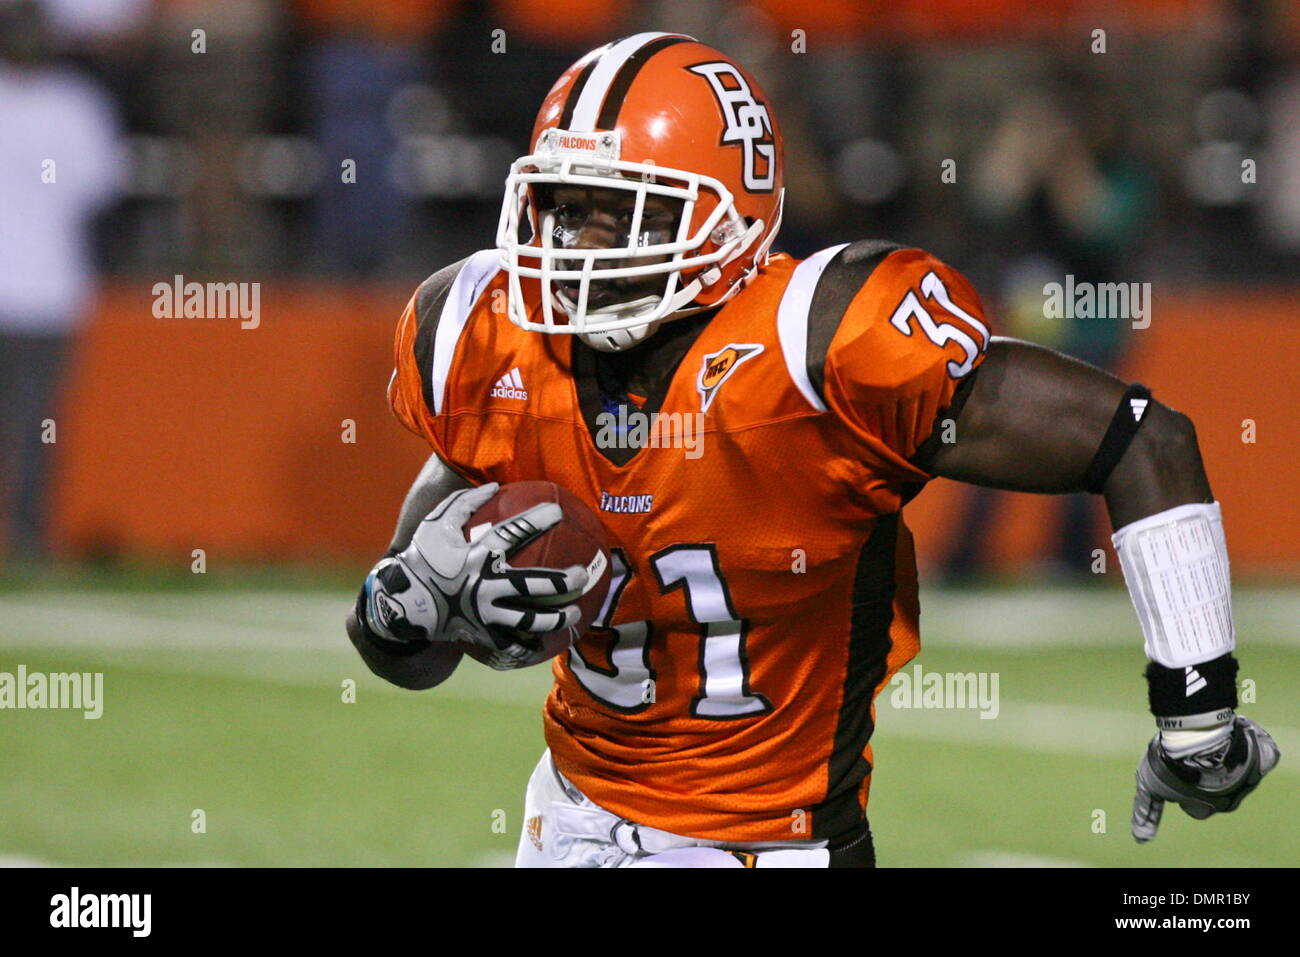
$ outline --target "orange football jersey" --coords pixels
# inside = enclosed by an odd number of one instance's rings
[[[475,483],[544,479],[563,485],[589,504],[604,524],[615,554],[610,590],[595,626],[552,664],[556,682],[544,708],[546,738],[559,769],[596,803],[637,823],[704,839],[744,842],[820,839],[844,833],[860,822],[867,801],[876,692],[919,650],[917,588],[912,542],[899,510],[930,476],[908,460],[930,436],[961,381],[982,359],[989,335],[977,295],[961,275],[923,251],[876,243],[827,248],[802,262],[775,254],[750,285],[721,308],[686,352],[660,401],[622,411],[592,418],[600,403],[592,352],[571,336],[522,331],[504,315],[505,278],[493,249],[478,253],[420,287],[400,321],[390,402],[404,425],[425,438],[448,464]],[[646,447],[611,457],[609,447],[648,422]]]

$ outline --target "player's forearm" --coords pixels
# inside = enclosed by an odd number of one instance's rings
[[[1231,730],[1232,710],[1237,705],[1235,644],[1228,555],[1220,508],[1212,496],[1191,419],[1152,400],[1148,403],[1141,427],[1105,482],[1104,493],[1115,533],[1113,540],[1145,639],[1149,703],[1170,753],[1192,752],[1225,739]]]
[[[430,456],[413,483],[401,507],[395,530],[390,545],[390,553],[401,551],[409,544],[417,526],[440,502],[453,492],[471,486],[469,482],[451,468],[435,453]]]
[[[1149,707],[1159,729],[1139,764],[1131,827],[1134,838],[1141,843],[1154,839],[1165,800],[1175,801],[1194,818],[1235,809],[1279,760],[1277,745],[1262,727],[1235,713],[1238,697],[1229,558],[1220,507],[1213,499],[1189,419],[1162,407],[1139,435],[1105,483],[1106,500],[1116,532],[1112,538],[1144,637]]]
[[[931,473],[991,487],[1040,492],[1096,492],[1104,494],[1114,530],[1116,548],[1141,624],[1148,656],[1158,667],[1152,671],[1152,709],[1159,717],[1217,712],[1235,705],[1233,647],[1227,552],[1220,510],[1213,500],[1191,421],[1138,386],[1131,387],[1107,373],[1044,348],[1012,340],[994,339],[956,421],[956,443],[932,445]],[[1203,693],[1186,694],[1183,668],[1220,660],[1199,673],[1209,684]]]
[[[347,615],[345,626],[349,638],[373,673],[401,687],[417,689],[423,687],[424,664],[414,646],[403,647],[395,643],[383,641],[364,625],[358,613],[358,605],[354,605]],[[390,546],[389,554],[395,554],[406,548],[420,522],[449,494],[470,484],[433,453],[429,458],[414,481],[402,505]]]

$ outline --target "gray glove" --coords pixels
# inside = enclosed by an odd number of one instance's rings
[[[1160,732],[1152,739],[1137,769],[1131,830],[1136,841],[1144,843],[1155,838],[1165,801],[1176,801],[1192,818],[1203,819],[1215,813],[1233,811],[1279,761],[1280,752],[1272,737],[1257,723],[1236,715],[1229,732],[1211,743],[1204,749],[1178,758],[1171,757],[1163,747]]]
[[[528,635],[556,631],[576,624],[580,616],[576,603],[587,583],[588,572],[578,564],[565,569],[511,567],[505,558],[559,522],[563,516],[559,504],[541,503],[496,524],[472,542],[466,542],[464,526],[473,512],[497,494],[497,482],[450,494],[420,523],[407,549],[378,563],[367,578],[362,595],[368,625],[376,635],[398,642],[457,641],[473,646],[475,658],[503,671],[517,666],[537,649],[528,642]]]

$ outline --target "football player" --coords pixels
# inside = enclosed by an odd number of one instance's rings
[[[396,416],[434,449],[403,505],[389,552],[366,579],[347,628],[373,672],[403,687],[427,687],[428,661],[452,638],[479,646],[478,659],[503,668],[528,660],[529,635],[576,623],[579,611],[543,600],[585,585],[582,569],[512,569],[504,559],[520,539],[502,526],[469,544],[463,524],[503,483],[540,478],[565,486],[598,512],[614,546],[610,591],[594,625],[552,664],[556,683],[543,708],[547,748],[530,781],[517,863],[526,866],[872,866],[875,857],[866,815],[877,692],[919,650],[916,563],[902,508],[935,475],[1006,490],[1103,494],[1145,644],[1150,707],[1158,728],[1139,765],[1131,832],[1139,842],[1153,839],[1166,800],[1197,818],[1235,809],[1279,759],[1271,737],[1238,714],[1228,560],[1220,511],[1204,472],[1192,423],[1146,390],[1043,347],[992,336],[976,292],[961,274],[925,251],[873,240],[838,244],[800,261],[770,250],[780,225],[783,195],[782,136],[770,103],[752,76],[727,56],[684,35],[644,32],[593,50],[558,78],[538,114],[528,153],[510,167],[496,245],[435,273],[416,290],[399,323],[389,399]],[[600,432],[597,417],[604,413],[703,415],[702,455]],[[559,520],[552,504],[524,515],[537,535]]]

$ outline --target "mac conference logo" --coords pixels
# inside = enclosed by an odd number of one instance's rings
[[[701,412],[707,411],[721,385],[731,376],[742,363],[762,352],[764,347],[760,344],[737,344],[733,343],[716,352],[705,355],[697,383],[697,388],[701,397]]]

